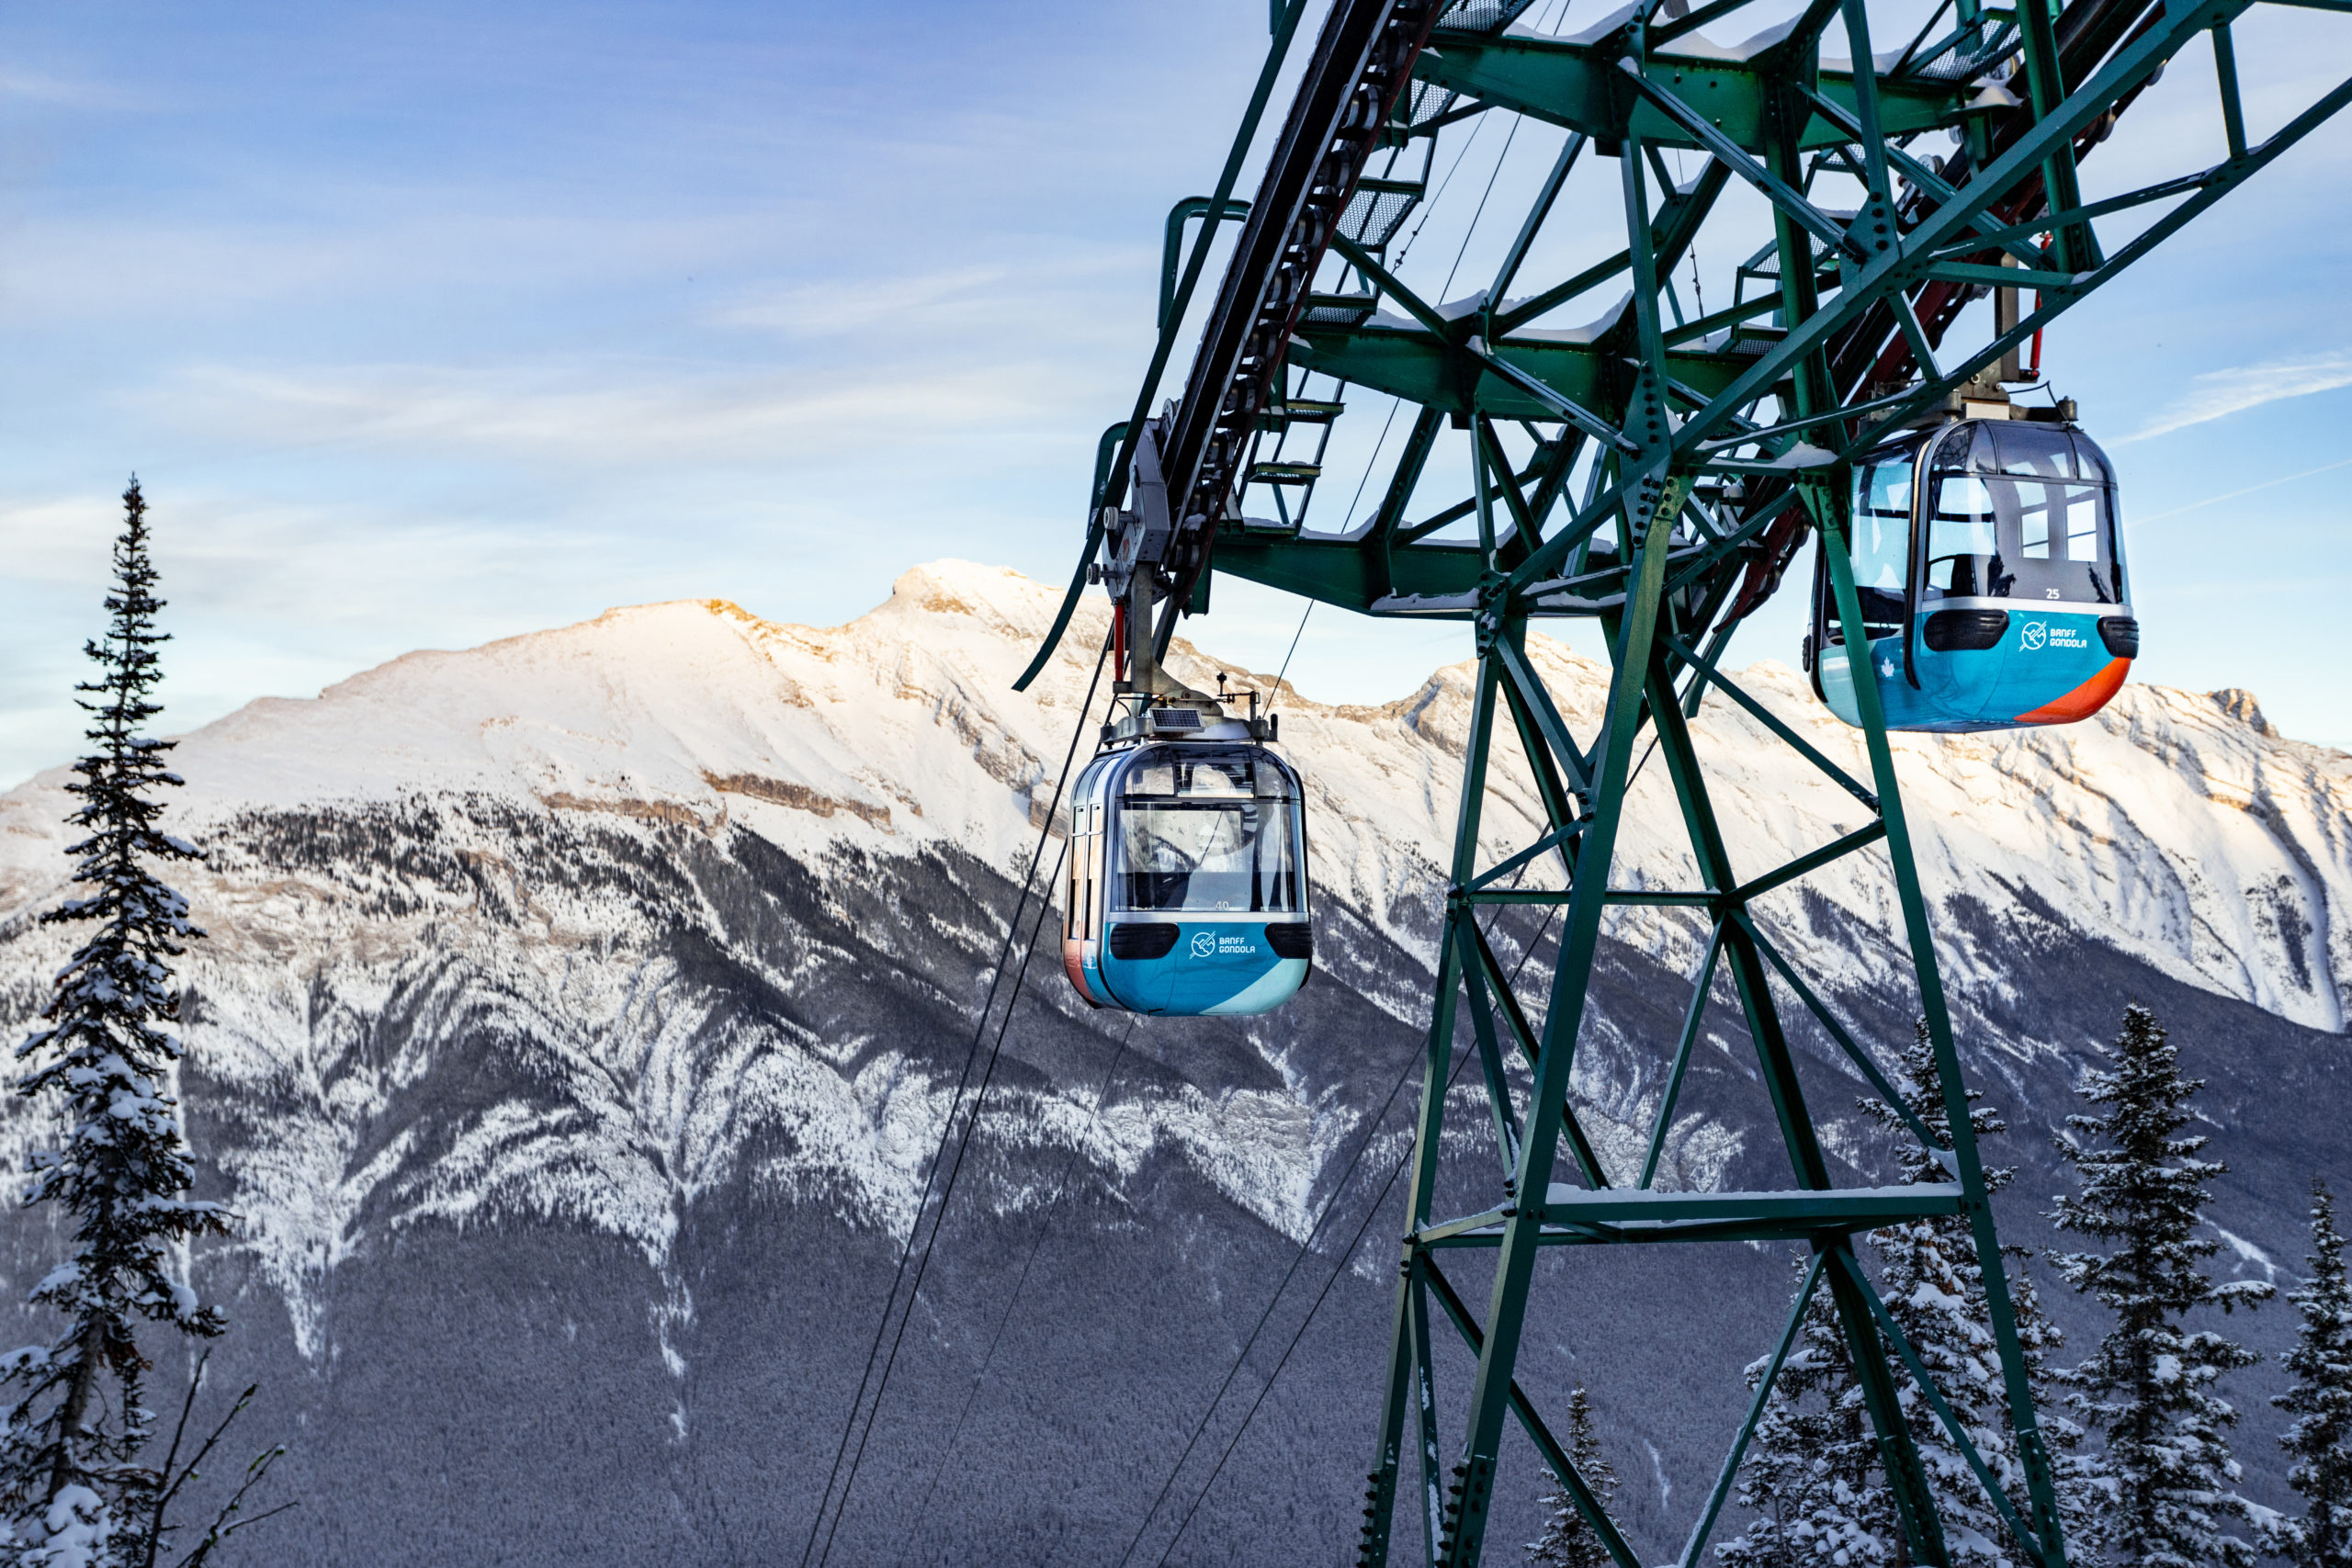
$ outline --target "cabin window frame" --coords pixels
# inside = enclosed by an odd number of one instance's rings
[[[1100,919],[1106,924],[1111,914],[1181,919],[1187,915],[1254,915],[1302,919],[1310,919],[1303,784],[1295,770],[1273,751],[1252,742],[1163,742],[1132,751],[1120,767],[1105,774],[1097,852],[1102,857],[1097,896],[1102,901]],[[1127,780],[1143,768],[1196,748],[1201,761],[1250,759],[1254,768],[1271,765],[1279,771],[1284,793],[1279,797],[1264,794],[1254,779],[1250,794],[1208,797],[1184,809],[1212,811],[1256,809],[1261,820],[1249,851],[1253,904],[1259,902],[1261,856],[1268,834],[1278,830],[1291,848],[1283,903],[1261,908],[1221,909],[1136,906],[1129,892]]]

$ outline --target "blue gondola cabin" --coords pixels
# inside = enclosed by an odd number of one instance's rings
[[[1889,729],[1968,731],[2078,721],[2098,711],[2120,689],[2138,649],[2139,627],[2130,606],[2113,469],[2098,446],[2072,424],[1966,419],[1883,444],[1855,464],[1851,560],[1872,673]],[[1848,724],[1860,724],[1849,656],[1826,565],[1817,560],[1807,661],[1816,694]]]
[[[1083,773],[1074,793],[1065,897],[1064,962],[1070,981],[1089,1002],[1150,1015],[1261,1014],[1283,1004],[1305,984],[1311,964],[1303,799],[1296,773],[1272,750],[1245,740],[1187,740],[1141,744],[1101,753]]]

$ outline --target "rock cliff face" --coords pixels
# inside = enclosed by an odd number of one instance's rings
[[[173,827],[211,852],[183,883],[211,937],[190,953],[186,1100],[209,1185],[243,1218],[195,1267],[237,1322],[220,1370],[264,1382],[252,1437],[285,1434],[303,1508],[272,1525],[271,1555],[324,1564],[775,1562],[798,1554],[1079,711],[1104,626],[1091,607],[1032,693],[1009,688],[1052,612],[1052,592],[1006,571],[948,562],[910,571],[873,614],[831,630],[769,625],[719,600],[647,606],[461,653],[414,653],[303,702],[266,700],[186,739]],[[833,1562],[1116,1562],[1208,1397],[1363,1139],[1368,1150],[1145,1547],[1153,1558],[1325,1280],[1329,1295],[1170,1562],[1343,1562],[1385,1357],[1392,1213],[1373,1209],[1403,1147],[1463,745],[1470,669],[1453,666],[1396,704],[1336,708],[1283,691],[1283,741],[1308,778],[1318,976],[1294,1007],[1261,1020],[1134,1021],[1077,1004],[1048,943],[1033,963]],[[2238,1268],[2261,1273],[2300,1262],[2301,1191],[2314,1170],[2341,1177],[2347,998],[2352,999],[2352,757],[2277,737],[2248,695],[2132,688],[2085,726],[1896,745],[1971,1068],[2011,1117],[2011,1229],[2034,1243],[2073,1072],[2131,998],[2154,1003],[2211,1086],[2202,1105],[2233,1171],[2216,1209]],[[1592,1388],[1645,1551],[1677,1547],[1788,1282],[1779,1256],[1733,1250],[1549,1263],[1527,1376]],[[1636,1158],[1698,945],[1693,923],[1644,909],[1612,921],[1574,1086],[1606,1164]],[[1875,1045],[1908,1034],[1892,880],[1868,853],[1770,897],[1764,927]],[[1764,869],[1857,825],[1851,798],[1720,699],[1695,727],[1740,867]],[[66,873],[62,770],[0,797],[0,1022],[21,1036],[70,934],[35,926]],[[1775,1183],[1778,1154],[1728,997],[1713,1010],[1660,1185]],[[1639,778],[1618,878],[1684,886],[1692,872],[1662,766]],[[1798,1030],[1814,1104],[1850,1175],[1875,1179],[1884,1154],[1851,1106],[1860,1085],[1824,1038]],[[1759,664],[1747,686],[1842,766],[1863,772],[1859,748],[1789,670]],[[0,1300],[18,1301],[57,1243],[19,1215],[0,1230]],[[2251,1484],[2279,1502],[2263,1374],[2238,1385]],[[1483,1203],[1495,1174],[1478,1122],[1456,1116],[1447,1198]],[[1555,645],[1534,649],[1574,723],[1598,716],[1601,671]],[[1533,836],[1533,793],[1506,784],[1484,820],[1497,856]],[[1531,921],[1497,934],[1539,998],[1552,948]],[[18,1161],[44,1129],[14,1101],[0,1119],[0,1158]],[[1178,671],[1199,685],[1219,667],[1180,647]],[[2247,1330],[2283,1342],[2283,1310]]]

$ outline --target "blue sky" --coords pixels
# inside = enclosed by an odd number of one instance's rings
[[[135,468],[154,510],[173,632],[167,727],[188,728],[260,694],[300,694],[412,648],[460,646],[653,599],[722,595],[775,618],[831,624],[874,604],[905,565],[951,553],[1066,577],[1096,432],[1125,413],[1151,341],[1160,217],[1174,197],[1208,187],[1265,41],[1263,0],[1130,6],[1044,3],[871,7],[671,2],[660,5],[17,5],[0,20],[0,786],[74,754],[78,643],[97,627],[117,495]],[[2290,734],[2352,747],[2342,539],[2352,518],[2352,242],[2342,220],[2352,129],[2334,125],[2052,331],[2047,359],[2123,468],[2148,680],[2254,688]],[[1314,695],[1390,697],[1464,648],[1459,629],[1380,625],[1325,610],[1308,625],[1292,675]],[[2258,133],[2343,70],[2346,18],[2261,14],[2239,31]],[[2091,166],[2114,180],[2210,161],[2209,67],[2180,63]],[[1533,133],[1494,170],[1500,133],[1464,152],[1460,185],[1406,274],[1433,290],[1455,254],[1465,194],[1491,179],[1498,211],[1551,155]],[[1272,593],[1223,587],[1205,639],[1265,667],[1280,662],[1300,607]],[[1734,656],[1792,658],[1798,614],[1780,604],[1740,635]],[[1572,28],[1599,17],[1601,0],[1569,0]]]

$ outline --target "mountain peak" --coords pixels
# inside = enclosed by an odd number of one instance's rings
[[[773,622],[721,597],[612,608],[592,620],[460,650],[410,653],[300,701],[266,698],[185,737],[175,765],[189,781],[172,811],[189,836],[243,812],[447,795],[718,834],[743,828],[812,863],[844,852],[906,855],[947,843],[999,867],[1017,864],[1045,821],[1108,625],[1108,604],[1091,594],[1030,691],[1012,691],[1058,604],[1058,591],[1001,567],[944,559],[907,570],[881,605],[831,628]],[[2089,931],[2182,979],[2324,1029],[2343,1029],[2352,981],[2352,849],[2339,830],[2352,808],[2352,758],[2277,737],[2250,694],[2132,686],[2094,721],[1974,737],[1900,736],[1895,744],[1929,887]],[[1309,780],[1316,880],[1413,943],[1447,846],[1473,695],[1472,665],[1455,663],[1387,705],[1321,705],[1283,689],[1284,743]],[[1780,864],[1846,831],[1846,796],[1728,702],[1709,700],[1692,728],[1720,795],[1762,804],[1725,814],[1740,864]],[[68,800],[60,768],[0,798],[0,919],[61,886]],[[1694,874],[1666,769],[1650,766],[1636,780],[1622,853],[1624,874],[1669,886]],[[1760,660],[1740,676],[1744,688],[1857,777],[1869,771],[1856,735],[1823,710],[1795,671]],[[1532,637],[1528,648],[1573,725],[1589,727],[1605,699],[1606,671],[1553,641]],[[1891,895],[1881,862],[1865,859],[1804,890],[1875,929]],[[1534,797],[1506,783],[1486,813],[1487,852],[1507,854],[1541,832]],[[1246,689],[1272,682],[1178,642],[1170,661],[1181,678],[1206,688],[1222,668]],[[1672,919],[1642,916],[1625,933],[1664,953],[1691,944]],[[1855,964],[1825,935],[1819,962]]]
[[[2257,734],[2267,737],[2278,737],[2278,732],[2267,719],[2254,693],[2243,688],[2231,687],[2214,691],[2209,695],[2223,714],[2245,723]]]

